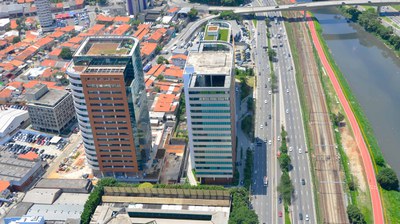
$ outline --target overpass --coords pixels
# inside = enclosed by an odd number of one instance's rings
[[[287,5],[265,6],[240,7],[209,6],[208,11],[232,11],[238,14],[245,14],[266,12],[285,11],[306,11],[323,8],[330,7],[334,7],[346,5],[359,5],[378,6],[378,14],[381,6],[392,5],[400,4],[400,0],[343,0],[341,1],[323,1],[303,3],[298,3]]]

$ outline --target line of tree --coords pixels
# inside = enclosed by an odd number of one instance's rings
[[[341,11],[345,14],[345,16],[352,20],[352,21],[357,22],[367,31],[375,34],[384,40],[389,44],[396,50],[400,50],[400,37],[393,33],[393,27],[385,27],[381,22],[375,9],[370,8],[365,11],[361,12],[357,8],[353,7],[340,7]]]
[[[288,156],[287,143],[287,133],[282,125],[281,130],[281,140],[280,153],[281,153],[278,159],[282,173],[280,182],[278,186],[278,192],[281,194],[284,201],[285,205],[290,205],[291,203],[291,199],[294,188],[293,184],[288,173],[291,168],[291,160],[289,154]]]

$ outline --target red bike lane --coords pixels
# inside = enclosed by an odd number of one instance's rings
[[[350,106],[335,75],[327,59],[319,40],[312,18],[307,17],[308,24],[311,34],[314,45],[317,51],[319,57],[329,77],[341,104],[342,105],[347,116],[356,139],[356,142],[361,154],[365,171],[367,176],[367,180],[371,197],[372,206],[373,210],[373,216],[374,224],[383,224],[384,222],[383,212],[382,208],[382,204],[376,179],[375,172],[369,152],[361,132],[361,130]]]

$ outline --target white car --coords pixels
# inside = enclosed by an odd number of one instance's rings
[[[302,149],[300,147],[299,149],[299,154],[303,153],[302,152]]]
[[[269,139],[268,144],[271,145],[272,143],[271,139],[270,141]]]
[[[307,221],[309,221],[309,216],[310,215],[306,214],[305,219]]]
[[[289,93],[289,89],[286,89],[286,92]]]
[[[289,151],[292,152],[293,151],[293,147],[289,147]]]
[[[260,128],[261,129],[263,129],[263,125],[261,123]]]
[[[287,115],[289,112],[289,110],[287,108],[286,111]]]
[[[280,141],[281,139],[280,135],[279,137],[278,135],[277,140]]]
[[[268,90],[268,94],[271,95],[272,93],[271,89],[269,92]]]
[[[264,100],[264,103],[267,104],[269,102],[266,100]]]

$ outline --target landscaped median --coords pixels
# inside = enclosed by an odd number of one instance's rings
[[[371,174],[381,175],[381,170],[387,166],[384,160],[374,135],[373,130],[356,99],[352,93],[351,89],[337,65],[335,63],[326,44],[321,36],[321,30],[318,23],[314,23],[310,20],[309,25],[312,33],[315,25],[317,28],[317,39],[313,42],[320,41],[323,52],[319,55],[322,61],[326,57],[324,65],[327,69],[328,74],[333,84],[337,83],[340,85],[335,87],[336,91],[343,106],[347,112],[347,116],[352,124],[353,131],[360,149],[366,146],[368,150],[361,152],[364,164],[364,168],[367,173],[367,181],[370,188],[371,199],[374,212],[374,223],[383,223],[382,209],[384,213],[386,223],[400,223],[400,192],[392,190],[390,191],[382,189],[376,182],[374,176],[371,177]],[[383,209],[381,206],[380,198],[378,190],[378,187],[383,200]],[[344,94],[344,99],[340,98],[340,94]],[[330,72],[335,73],[331,76]],[[373,168],[371,171],[371,165]],[[380,183],[382,185],[381,180]]]

